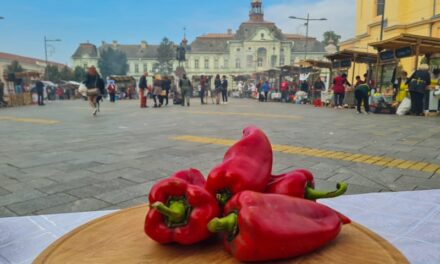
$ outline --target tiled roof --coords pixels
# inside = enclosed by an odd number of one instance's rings
[[[306,39],[306,36],[298,34],[285,34],[283,35],[287,38],[285,39],[292,40],[299,40],[303,39],[302,40]],[[312,37],[309,36],[308,39],[311,40],[316,40],[316,38]]]
[[[124,52],[129,59],[146,58],[155,59],[158,55],[157,51],[159,47],[159,45],[144,45],[146,46],[138,45],[131,45],[115,44],[117,45],[109,44],[103,44],[99,49],[99,51],[102,51],[103,49],[116,47],[116,49]]]
[[[72,58],[80,58],[86,55],[87,55],[92,58],[94,58],[98,57],[98,52],[96,46],[92,44],[88,43],[81,43],[80,45],[73,55]]]
[[[230,39],[232,40],[235,36],[235,34],[231,34],[225,33],[225,34],[209,33],[211,34],[205,34],[201,36],[197,37],[200,38],[208,38],[225,39]]]
[[[325,49],[325,44],[321,42],[314,39],[309,39],[308,44],[308,49],[307,47],[308,52],[326,52]],[[301,40],[296,40],[292,49],[292,52],[304,52],[305,50],[305,39]]]
[[[189,52],[227,52],[228,50],[228,41],[234,39],[232,38],[204,38],[198,37],[196,40],[191,43],[190,47]]]
[[[40,65],[45,64],[45,60],[29,57],[22,56],[13,54],[0,52],[0,59],[10,61],[17,61],[22,64],[29,64]],[[59,67],[63,67],[67,65],[59,63],[56,62],[48,61],[49,64],[58,66]]]

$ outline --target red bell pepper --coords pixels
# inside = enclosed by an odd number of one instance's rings
[[[347,191],[348,185],[343,182],[337,184],[337,190],[329,192],[316,190],[315,187],[315,183],[313,175],[310,171],[303,169],[295,170],[286,174],[277,176],[272,176],[266,190],[267,193],[282,194],[294,197],[307,199],[312,200],[327,198],[331,198],[339,196],[343,194]]]
[[[309,253],[322,247],[337,237],[343,224],[351,221],[347,218],[343,218],[331,209],[323,205],[307,200],[276,194],[268,194],[245,191],[233,197],[227,204],[224,209],[226,217],[213,219],[208,225],[209,231],[224,233],[224,249],[240,261],[248,262],[255,261],[270,261],[295,257]]]
[[[170,177],[173,178],[178,178],[183,180],[193,185],[196,185],[201,187],[204,188],[206,183],[206,180],[203,175],[199,170],[191,168],[191,169],[180,171],[175,173]]]
[[[146,217],[144,229],[146,234],[151,238],[159,243],[166,244],[174,242],[184,245],[191,245],[207,239],[212,234],[207,230],[207,225],[210,220],[220,215],[220,209],[216,200],[213,196],[200,185],[203,177],[200,172],[193,170],[175,173],[171,178],[163,180],[153,186],[149,195],[150,208]]]
[[[206,188],[211,194],[215,195],[220,204],[224,205],[233,195],[245,190],[250,190],[260,192],[264,191],[270,179],[273,159],[272,148],[268,138],[261,130],[253,126],[244,129],[242,139],[233,145],[226,153],[224,157],[223,163],[215,167],[210,173],[207,180]]]

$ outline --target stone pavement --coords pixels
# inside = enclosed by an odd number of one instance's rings
[[[146,202],[146,195],[154,181],[168,176],[174,171],[191,167],[198,168],[206,175],[213,166],[220,162],[227,146],[216,144],[175,140],[176,137],[187,136],[233,140],[240,139],[241,129],[250,124],[255,124],[266,131],[273,144],[317,150],[313,155],[294,153],[275,152],[274,174],[300,167],[310,168],[317,178],[318,188],[333,189],[338,181],[350,182],[349,193],[360,193],[435,189],[440,188],[440,158],[440,118],[401,117],[384,115],[357,115],[351,110],[318,109],[308,106],[274,103],[260,104],[252,100],[232,100],[229,105],[213,105],[201,106],[195,98],[192,107],[171,106],[164,109],[138,109],[136,101],[125,101],[112,105],[107,102],[103,104],[101,116],[93,119],[85,101],[52,102],[42,109],[36,106],[0,109],[0,217],[116,209],[123,208]],[[320,154],[320,150],[350,153],[408,161],[404,167],[368,164],[345,159],[332,159]],[[413,169],[408,169],[416,164],[429,164],[431,170]]]

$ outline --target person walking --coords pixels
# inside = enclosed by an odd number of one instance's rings
[[[40,106],[44,106],[44,85],[43,83],[39,78],[36,82],[36,89],[38,97],[38,105]]]
[[[206,90],[206,81],[205,76],[202,75],[200,81],[199,86],[200,84],[200,92],[199,96],[200,94],[201,104],[203,105],[207,103],[204,102]]]
[[[362,114],[361,106],[364,104],[364,106],[366,114],[369,114],[370,112],[369,101],[369,95],[370,89],[369,85],[361,81],[361,83],[356,86],[355,89],[354,93],[355,95],[357,106],[357,112],[358,114]]]
[[[425,92],[431,83],[431,77],[429,71],[429,67],[426,63],[419,66],[419,67],[407,81],[409,89],[408,88],[411,98],[411,113],[417,115],[423,115],[424,102]]]
[[[268,94],[270,90],[270,87],[268,79],[267,82],[266,80],[262,86],[262,90],[264,94],[264,102],[268,102]]]
[[[96,116],[98,111],[98,97],[103,93],[105,89],[105,85],[103,80],[99,75],[97,72],[96,68],[93,66],[88,69],[88,70],[84,84],[86,86],[87,90],[87,94],[89,105],[91,106],[92,110],[92,116]]]
[[[216,100],[216,104],[219,105],[220,103],[220,96],[222,93],[223,88],[222,87],[222,83],[220,77],[221,76],[217,74],[215,80],[214,85],[215,83],[215,90]]]
[[[171,83],[172,85],[171,79],[167,76],[165,76],[164,79],[162,87],[163,89],[162,93],[164,94],[163,99],[164,101],[165,99],[165,105],[168,106],[169,102],[169,95],[171,88]]]
[[[141,77],[139,81],[139,85],[140,97],[140,108],[148,108],[147,103],[148,86],[147,83],[148,72],[145,72]]]
[[[156,75],[154,80],[153,83],[153,92],[154,108],[160,108],[162,105],[162,101],[161,97],[162,91],[162,80],[160,75]]]
[[[223,75],[222,80],[222,98],[223,104],[227,104],[228,102],[228,81],[225,75]]]
[[[344,73],[344,74],[338,76],[334,78],[333,84],[334,100],[335,108],[337,108],[342,109],[345,95],[345,85],[349,84],[348,83],[347,79],[347,74]]]
[[[190,81],[187,77],[185,73],[182,78],[179,82],[179,86],[181,90],[182,98],[182,106],[185,106],[185,101],[188,108],[190,105],[190,96],[192,88],[192,85]]]

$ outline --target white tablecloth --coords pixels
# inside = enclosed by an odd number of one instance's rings
[[[440,190],[425,191],[392,193],[379,193],[359,195],[345,196],[334,199],[319,201],[345,214],[355,221],[364,225],[382,236],[404,253],[411,263],[424,264],[440,264]],[[42,216],[35,216],[0,219],[0,263],[30,263],[43,250],[57,239],[71,230],[91,220],[112,212],[106,211]]]

